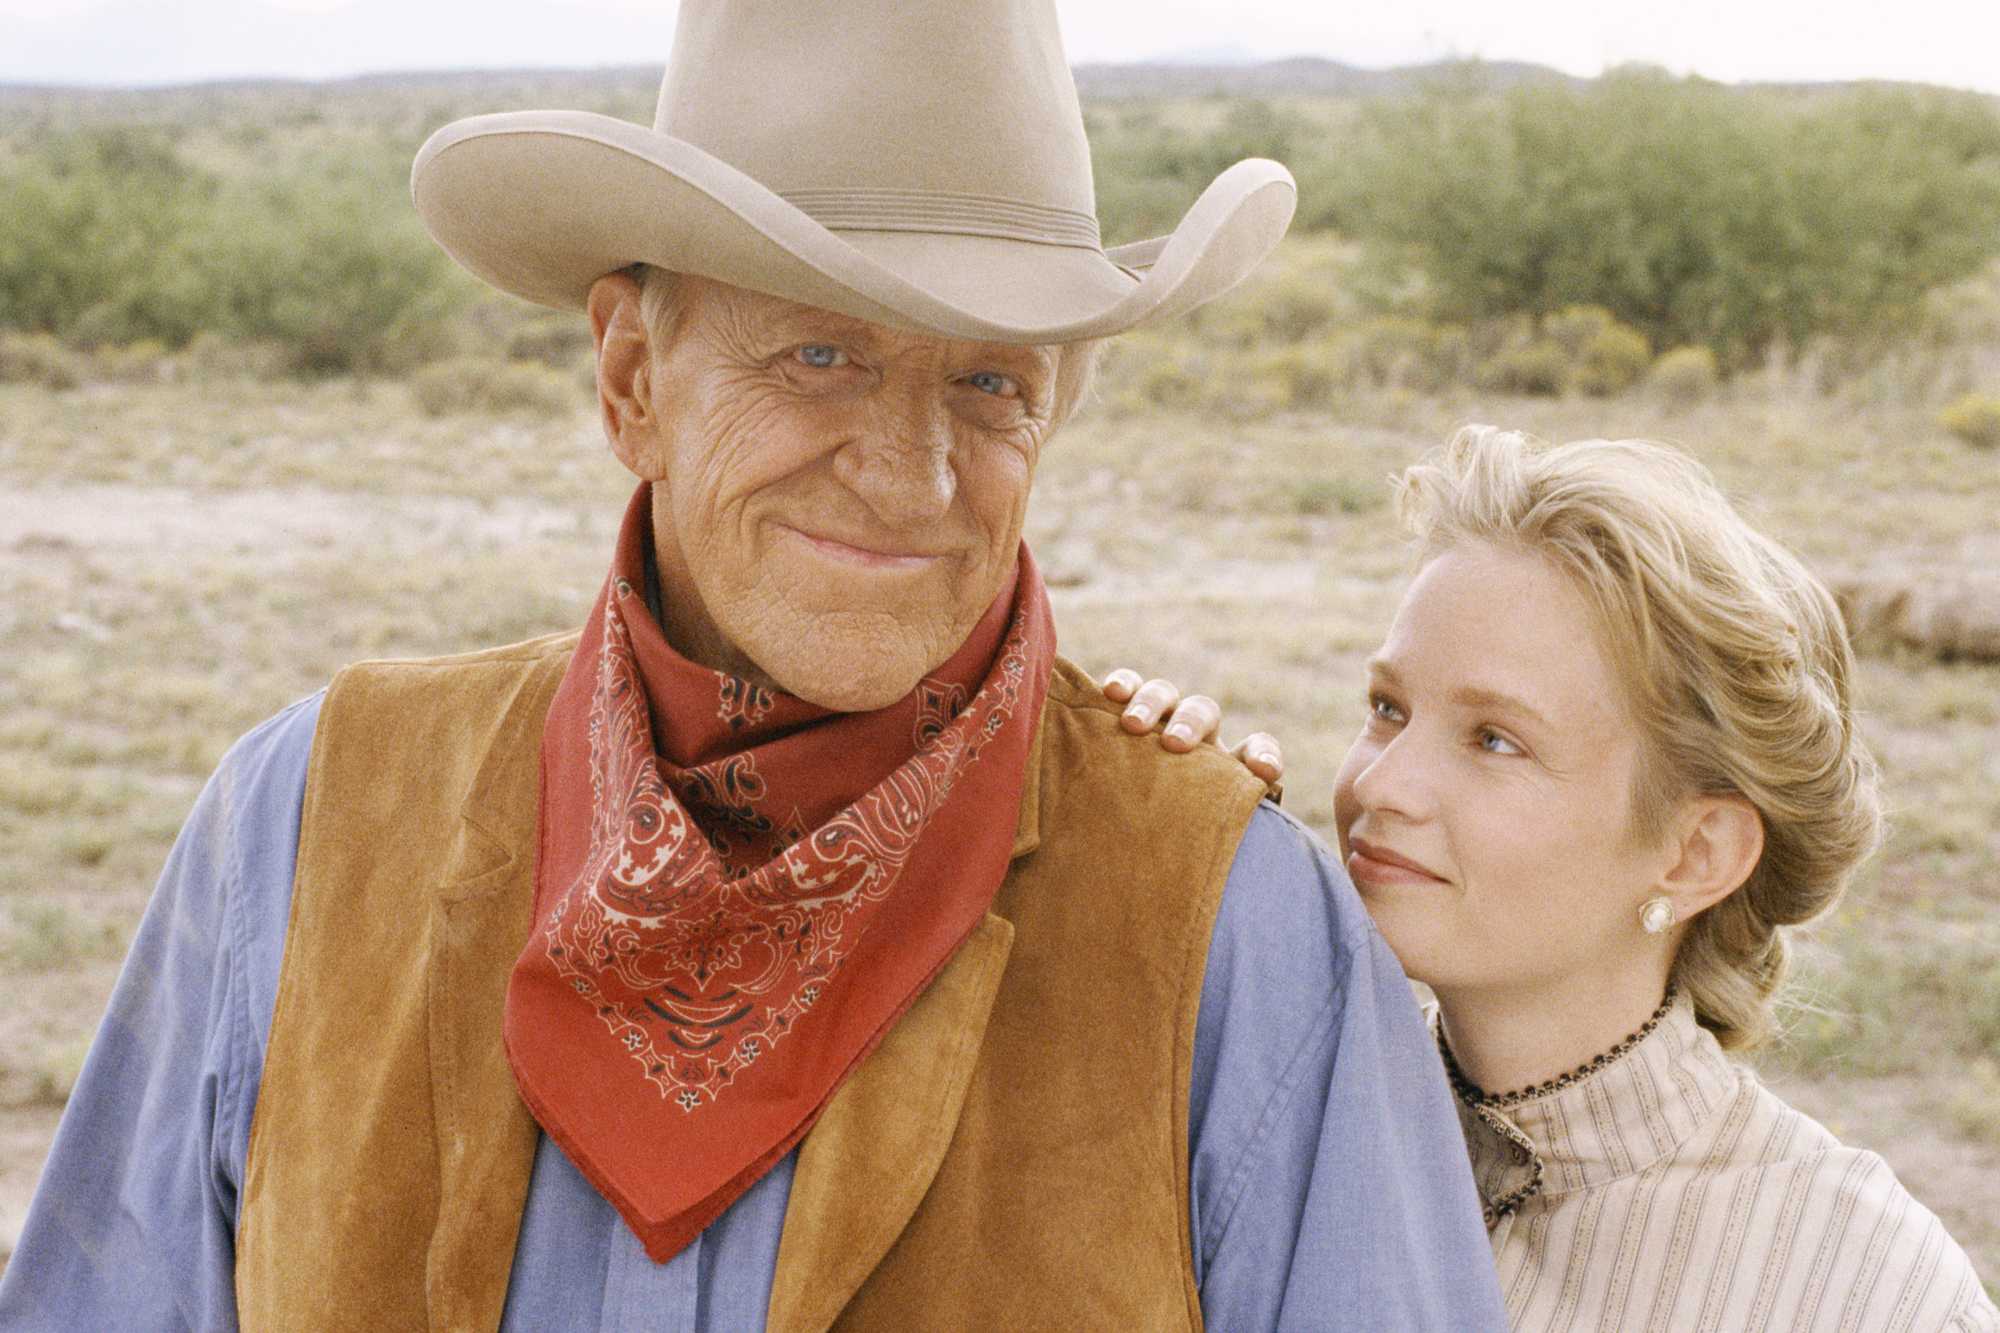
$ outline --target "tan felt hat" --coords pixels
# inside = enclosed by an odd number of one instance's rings
[[[1283,165],[1255,158],[1232,165],[1212,182],[1170,235],[1105,251],[1100,241],[1088,147],[1051,0],[683,0],[653,128],[580,111],[520,111],[461,119],[432,134],[413,164],[413,199],[432,236],[463,266],[491,285],[551,307],[581,309],[596,278],[637,261],[704,276],[885,324],[981,341],[1047,343],[1099,337],[1187,311],[1236,285],[1279,241],[1295,209],[1296,187]]]

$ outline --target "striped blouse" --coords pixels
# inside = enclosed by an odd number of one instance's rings
[[[1965,1254],[1876,1154],[1843,1146],[1818,1123],[1787,1105],[1723,1053],[1682,996],[1655,1029],[1619,1059],[1575,1083],[1505,1110],[1460,1106],[1476,1180],[1492,1217],[1490,1235],[1510,1324],[1528,1330],[1810,1330],[2000,1332],[2000,1318]]]

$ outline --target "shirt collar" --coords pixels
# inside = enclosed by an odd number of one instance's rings
[[[1520,1191],[1549,1199],[1635,1175],[1673,1156],[1732,1095],[1742,1074],[1696,1021],[1691,1000],[1682,992],[1657,1027],[1620,1058],[1566,1086],[1506,1108],[1458,1106],[1476,1180],[1488,1209]]]

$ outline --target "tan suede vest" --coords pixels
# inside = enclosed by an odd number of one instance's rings
[[[1188,1231],[1187,1111],[1193,1032],[1212,922],[1235,847],[1262,788],[1219,751],[1178,758],[1119,732],[1116,713],[1082,672],[1059,662],[1031,758],[1011,868],[984,923],[834,1099],[799,1151],[768,1315],[772,1330],[1199,1328]],[[509,970],[530,929],[540,725],[575,639],[565,635],[460,658],[353,666],[336,677],[322,708],[308,775],[292,912],[240,1209],[236,1279],[241,1325],[248,1330],[493,1329],[500,1320],[537,1138],[501,1050],[500,1019]]]

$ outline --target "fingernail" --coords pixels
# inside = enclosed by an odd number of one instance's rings
[[[1166,728],[1165,735],[1181,742],[1192,742],[1194,738],[1191,728],[1179,723],[1173,723]]]
[[[1125,716],[1145,726],[1150,726],[1152,722],[1152,712],[1148,707],[1141,705],[1134,705],[1126,710]]]

